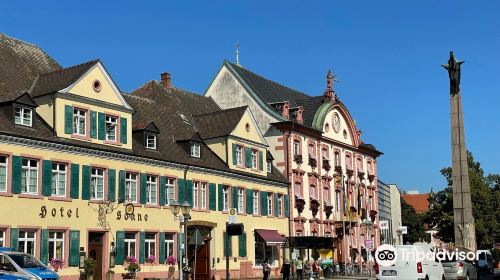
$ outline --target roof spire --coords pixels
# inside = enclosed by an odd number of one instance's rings
[[[240,65],[239,62],[239,42],[237,42],[236,47],[236,65],[240,66],[238,65]]]
[[[330,69],[329,69],[326,78],[327,76],[327,85],[324,95],[325,100],[331,101],[334,99],[335,95],[333,87],[333,82],[336,81],[336,75],[333,75]]]

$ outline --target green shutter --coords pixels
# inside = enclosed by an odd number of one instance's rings
[[[10,231],[10,248],[14,251],[18,251],[18,247],[19,229],[17,228],[11,228]]]
[[[101,112],[99,112],[98,115],[98,139],[101,140],[105,140],[105,133],[106,135],[105,126],[105,114]]]
[[[69,105],[65,105],[65,109],[64,126],[65,127],[64,132],[67,134],[73,134],[73,107]]]
[[[127,144],[127,118],[122,118],[124,117],[120,118],[120,139],[121,143],[126,144]]]
[[[223,207],[223,190],[224,186],[221,184],[219,184],[218,187],[218,211],[222,211],[224,210]]]
[[[22,157],[18,156],[12,156],[12,193],[17,194],[21,193],[22,163]]]
[[[161,232],[159,237],[159,264],[163,264],[165,261],[165,233],[163,232]]]
[[[80,168],[79,164],[76,164],[72,163],[71,166],[71,179],[70,194],[71,198],[76,199],[80,198],[79,197],[79,180]]]
[[[232,159],[233,165],[236,165],[237,164],[236,155],[236,149],[237,145],[233,143],[232,146]]]
[[[124,262],[126,256],[124,256],[125,252],[125,246],[124,239],[125,235],[124,231],[117,231],[116,234],[116,252],[115,261],[117,265],[121,265],[125,263]]]
[[[209,183],[209,210],[215,211],[217,210],[216,197],[216,184],[214,183]]]
[[[231,206],[233,208],[238,209],[238,188],[236,187],[232,187],[231,190],[232,197]]]
[[[160,176],[160,181],[159,179],[160,184],[159,186],[160,192],[159,190],[160,195],[159,202],[162,206],[166,204],[166,177],[164,176]]]
[[[251,148],[245,147],[245,164],[247,168],[251,168],[252,166],[251,156],[252,152]]]
[[[261,202],[261,215],[263,216],[267,216],[267,192],[262,192],[261,190],[260,194]]]
[[[143,173],[141,173],[140,176],[140,203],[142,204],[146,204],[147,200],[147,191],[146,189],[147,175]]]
[[[273,193],[274,199],[274,215],[277,216],[278,216],[280,206],[278,202],[278,195],[276,192],[274,195]]]
[[[82,165],[82,199],[87,200],[91,199],[90,198],[90,185],[91,171],[91,167],[89,166],[84,165],[83,167]]]
[[[246,189],[246,213],[249,214],[253,214],[253,190],[251,189]]]
[[[42,163],[42,194],[45,196],[51,196],[52,192],[52,161],[50,160],[43,160]]]
[[[187,188],[186,193],[187,195],[185,197],[186,201],[192,206],[194,205],[193,202],[193,189],[192,180],[187,180],[186,183]]]
[[[285,207],[284,205],[285,210],[284,208],[285,214],[284,212],[286,218],[290,217],[290,209],[289,205],[290,207],[289,200],[289,195],[287,194],[288,195],[284,195],[284,203]]]
[[[142,231],[140,233],[140,248],[139,259],[139,263],[141,263],[141,264],[145,262],[145,233],[146,232]]]
[[[75,266],[75,267],[79,266],[79,261],[80,255],[79,257],[80,239],[80,231],[78,230],[72,230],[70,231],[69,248],[69,258],[68,265],[71,266]]]
[[[229,236],[228,245],[229,245],[227,249],[226,246],[226,241],[228,237],[226,232],[224,232],[223,235],[223,247],[224,257],[229,256],[230,258],[233,254],[232,253],[232,236]]]
[[[114,169],[108,169],[108,200],[112,202],[116,201],[116,170]]]
[[[259,157],[260,171],[263,171],[264,163],[264,159],[262,150],[261,152],[260,150],[258,155]]]
[[[124,170],[120,170],[119,173],[119,203],[121,203],[125,202],[126,194],[125,187],[126,177],[126,173]]]
[[[239,257],[246,257],[247,255],[246,233],[244,233],[238,237],[238,247]]]
[[[41,230],[40,253],[40,261],[46,265],[49,263],[48,254],[48,240],[49,234],[48,229],[43,229]]]
[[[178,197],[178,202],[182,204],[186,199],[185,192],[185,180],[183,179],[178,179],[178,183],[177,185],[178,191],[177,189]]]
[[[96,137],[97,139],[97,114],[95,111],[91,111],[90,114],[90,137],[95,139]]]

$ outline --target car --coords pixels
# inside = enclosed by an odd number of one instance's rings
[[[494,263],[492,255],[490,251],[488,250],[479,250],[477,251],[478,257],[478,262],[477,267],[478,265],[479,272],[484,273],[489,275],[493,275],[494,273]]]
[[[0,279],[3,280],[59,280],[59,275],[51,270],[45,265],[33,256],[29,254],[20,252],[15,252],[9,249],[11,248],[0,247]]]
[[[382,280],[444,280],[444,270],[442,264],[435,258],[430,259],[426,258],[421,259],[417,259],[418,255],[430,253],[429,255],[434,252],[434,248],[428,244],[416,244],[412,245],[395,245],[394,247],[396,251],[396,262],[391,266],[384,266],[380,265],[376,266],[377,279]]]
[[[453,258],[446,258],[442,263],[444,270],[444,275],[446,280],[478,280],[478,274],[476,264],[470,261],[466,260],[460,260],[455,257]]]

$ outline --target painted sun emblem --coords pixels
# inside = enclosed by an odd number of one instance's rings
[[[334,131],[338,133],[340,129],[340,118],[338,114],[339,113],[335,113],[333,117],[333,125]]]
[[[134,208],[133,204],[130,203],[125,206],[125,210],[126,214],[129,214],[130,215],[134,213]]]

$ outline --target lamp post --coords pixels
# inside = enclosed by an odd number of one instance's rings
[[[366,240],[371,240],[371,232],[370,232],[373,225],[370,219],[368,219],[363,222],[364,226],[365,225],[367,232],[367,234],[366,234],[369,239]],[[367,250],[367,256],[369,268],[370,278],[372,273],[371,261],[371,249],[370,247],[370,252]],[[365,249],[368,249],[366,246],[365,247]],[[373,241],[372,244],[371,242],[372,246],[373,246]],[[370,253],[370,254],[369,256],[368,253]]]
[[[191,218],[189,214],[192,207],[186,200],[182,204],[176,201],[170,202],[170,207],[171,211],[174,216],[174,220],[180,221],[179,232],[180,233],[184,233],[184,240],[181,240],[181,234],[179,234],[178,242],[179,242],[178,250],[179,266],[179,280],[183,280],[183,274],[184,268],[183,270],[184,255],[187,259],[187,224],[190,219]],[[187,261],[186,262],[186,270],[188,267]],[[184,231],[182,230],[184,225]],[[186,277],[187,280],[190,277]]]

